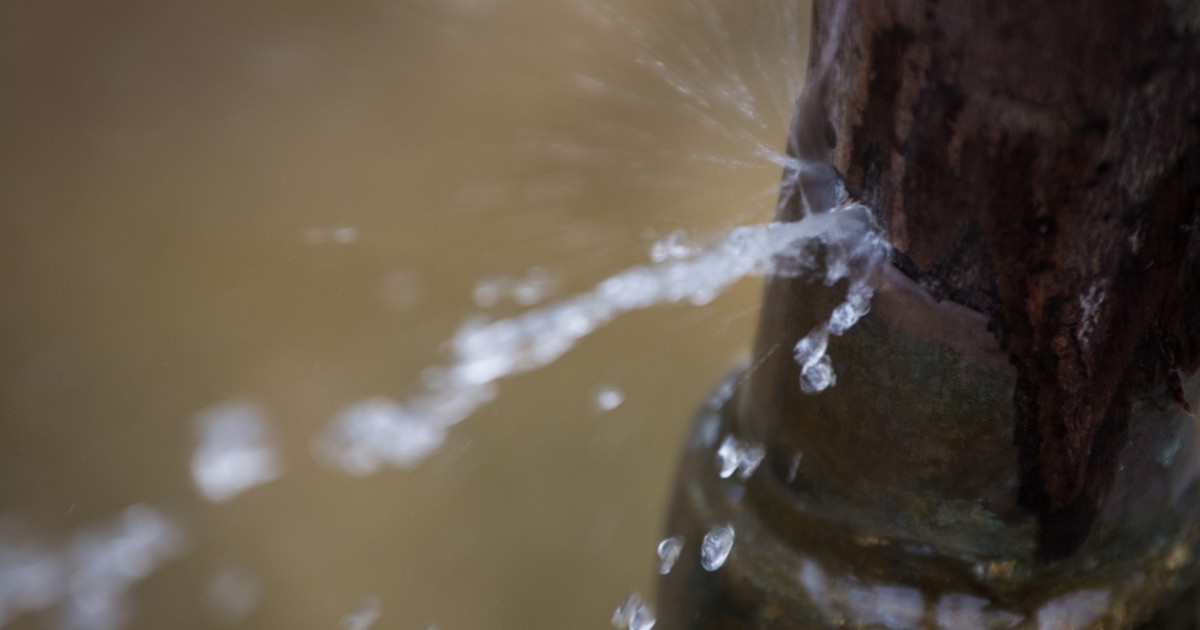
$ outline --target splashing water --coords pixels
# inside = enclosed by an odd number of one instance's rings
[[[325,459],[354,474],[370,474],[385,465],[408,467],[420,462],[441,444],[446,430],[466,418],[496,396],[498,380],[548,365],[571,349],[581,339],[626,313],[668,303],[707,304],[733,283],[747,276],[798,274],[813,266],[810,247],[817,243],[826,247],[828,269],[825,275],[827,284],[849,276],[852,280],[846,308],[834,312],[861,318],[870,295],[869,273],[884,256],[886,245],[875,229],[871,214],[864,206],[852,204],[828,212],[811,214],[798,221],[735,228],[716,244],[692,256],[634,268],[608,278],[587,293],[550,304],[516,317],[493,321],[477,318],[461,327],[450,343],[452,361],[424,371],[425,389],[403,402],[343,412],[314,446]],[[823,340],[830,334],[841,334],[852,322],[844,317],[813,332]],[[801,363],[807,373],[817,364],[828,365],[823,343],[818,352],[809,353]]]
[[[619,304],[621,296],[584,295],[575,303],[567,299],[540,311],[538,316],[527,316],[498,321],[489,320],[477,322],[473,330],[464,329],[455,338],[455,343],[443,366],[428,371],[424,388],[398,400],[376,399],[359,402],[339,413],[333,423],[338,428],[355,428],[348,434],[339,434],[337,429],[331,430],[332,444],[353,449],[330,448],[337,464],[361,474],[372,472],[382,466],[415,466],[431,455],[444,440],[448,429],[492,399],[502,378],[545,365],[555,360],[555,352],[530,351],[537,343],[517,340],[511,348],[497,350],[506,360],[515,356],[519,358],[488,375],[473,379],[467,378],[468,367],[477,368],[484,353],[475,349],[464,351],[459,348],[460,343],[470,337],[479,337],[492,344],[504,325],[517,329],[516,337],[544,335],[563,344],[565,352],[585,335],[623,313],[657,304],[676,302],[704,303],[720,294],[728,283],[743,277],[791,270],[796,267],[793,263],[803,257],[804,244],[824,238],[842,222],[852,225],[853,219],[846,217],[826,217],[793,225],[755,226],[744,228],[747,242],[747,252],[721,252],[727,243],[707,247],[688,241],[686,233],[677,232],[651,254],[652,265],[643,269],[642,278],[627,273],[613,279],[615,284],[636,285],[644,280],[653,286],[650,290],[656,294],[641,304],[628,307]],[[648,151],[674,154],[681,161],[707,162],[718,169],[733,171],[750,167],[763,168],[761,157],[772,164],[784,166],[790,173],[796,170],[789,159],[772,149],[768,143],[780,140],[783,135],[763,126],[771,121],[786,122],[791,100],[799,90],[800,68],[806,46],[803,30],[789,26],[800,21],[789,16],[787,12],[804,12],[800,4],[780,3],[769,11],[769,20],[759,20],[775,29],[755,34],[758,41],[777,32],[791,39],[791,46],[764,48],[742,45],[742,41],[723,32],[737,23],[731,20],[727,24],[714,11],[752,3],[716,3],[705,0],[688,0],[687,7],[696,11],[706,23],[716,25],[695,40],[681,64],[670,58],[670,44],[653,49],[644,42],[637,46],[612,47],[622,56],[635,52],[643,64],[639,67],[658,76],[689,101],[683,117],[655,115],[652,119],[655,125],[665,120],[697,123],[724,136],[739,138],[742,147],[752,153],[723,154],[724,149],[705,146],[698,148],[676,146],[661,139],[687,136],[686,129],[678,133],[665,129],[662,137],[652,137]],[[309,230],[289,228],[294,240],[310,243],[311,247],[303,248],[302,256],[314,256],[310,251],[345,264],[346,270],[357,261],[376,257],[371,247],[398,249],[393,243],[386,243],[388,231],[379,229],[378,222],[363,220],[349,208],[347,220],[355,221],[355,225],[317,224]],[[235,439],[225,453],[239,458],[214,467],[233,472],[225,475],[226,482],[198,481],[214,476],[206,472],[195,475],[197,485],[205,496],[215,501],[233,497],[247,488],[278,475],[280,460],[256,446],[263,442],[252,437],[248,440]],[[426,278],[410,274],[389,276],[379,288],[381,299],[396,313],[408,312],[421,303],[423,291],[432,291],[440,285],[444,291],[443,279],[433,274]],[[485,289],[481,301],[491,300],[501,307],[528,306],[572,295],[568,293],[560,295],[538,283],[542,279],[535,276],[523,284],[508,285],[496,298]],[[761,53],[768,61],[750,66],[765,73],[757,93],[753,77],[742,77],[727,59]],[[253,589],[248,577],[235,574],[223,574],[216,588],[218,592],[250,593]],[[540,316],[544,322],[571,319],[583,322],[584,331],[577,336],[551,326],[545,331],[528,331]],[[669,273],[675,271],[707,283],[695,291],[683,289],[672,295]],[[653,617],[646,608],[634,607],[642,612],[630,616],[628,626],[642,630],[653,625]],[[727,123],[716,109],[737,110],[750,131]],[[660,103],[638,103],[637,107],[647,109],[654,107],[669,114],[680,113],[674,106],[660,99]],[[296,383],[303,388],[316,390],[323,382],[336,383],[339,379],[323,377]],[[558,192],[547,188],[530,195],[530,201],[553,201]],[[454,0],[450,3],[461,7],[496,5],[495,0]],[[693,30],[675,27],[664,29],[666,36],[686,38]],[[647,181],[665,180],[656,169],[639,167]],[[787,76],[781,76],[779,59],[788,59],[796,71]],[[470,38],[493,48],[492,55],[504,49],[489,38]],[[636,30],[619,23],[611,31],[619,37]],[[575,188],[577,194],[588,194],[594,189],[587,179]],[[338,126],[336,135],[320,128],[319,145],[328,133],[333,142],[343,137]],[[329,622],[348,610],[357,600],[349,600],[344,608],[328,615]],[[589,115],[572,116],[569,125],[592,122]],[[602,407],[611,408],[615,396],[596,397]],[[347,170],[361,171],[354,160],[339,160],[338,164],[348,164]],[[707,277],[702,274],[711,268],[703,261],[712,259],[714,267],[723,267]],[[702,191],[704,195],[720,194],[717,186],[709,185]],[[381,169],[393,167],[397,162],[373,160]],[[380,82],[365,80],[361,82],[383,93]],[[591,73],[604,70],[590,66],[571,69]],[[592,8],[603,3],[590,0],[581,0],[580,4]],[[332,43],[323,36],[313,38],[330,46],[328,53],[332,56]],[[421,270],[429,269],[422,262],[405,260],[404,264],[418,265]],[[217,514],[226,509],[208,506],[200,509]],[[314,397],[299,396],[300,406],[306,406]],[[425,64],[428,60],[422,55],[404,55]],[[457,83],[457,78],[445,82],[442,72],[436,72],[440,83]],[[350,121],[359,118],[353,107],[348,107]],[[763,93],[763,88],[778,91],[775,98]],[[197,453],[198,459],[209,460],[199,452],[214,452],[202,447]],[[204,463],[197,467],[204,471],[213,470],[214,466]],[[433,305],[419,314],[423,317],[435,311]],[[420,91],[404,89],[404,99]],[[0,597],[9,596],[13,591],[0,588]],[[586,40],[574,32],[565,32],[573,39]],[[302,347],[295,355],[303,359],[308,356]],[[344,203],[352,206],[357,198],[350,195]],[[289,379],[288,374],[276,373],[272,378]],[[819,224],[826,220],[835,227],[827,229]],[[346,284],[351,296],[355,285],[347,280]],[[772,111],[772,105],[783,105],[784,111]],[[620,291],[632,295],[638,292],[626,287]],[[230,604],[230,610],[240,610],[243,604]],[[474,166],[468,163],[461,170],[469,173]],[[287,538],[304,542],[305,537],[297,535]],[[609,89],[604,93],[617,98],[616,91]],[[354,529],[356,539],[363,539],[359,529]],[[54,570],[52,565],[50,570],[42,569],[40,574],[50,574]],[[549,32],[559,30],[556,25],[544,29]],[[291,344],[279,344],[290,353]],[[781,47],[785,53],[790,51],[795,54],[777,54]],[[318,58],[324,60],[326,52],[322,50]],[[409,224],[401,221],[400,226],[409,229]],[[354,94],[345,97],[353,104]],[[535,45],[540,55],[545,48]],[[651,33],[654,28],[644,28],[644,32]],[[321,30],[319,22],[312,32]],[[341,295],[341,276],[337,293]],[[727,220],[747,222],[744,218]],[[482,302],[479,308],[491,308]],[[34,591],[48,592],[35,586]],[[589,141],[583,138],[584,150]],[[751,260],[749,268],[742,264]],[[240,505],[237,511],[250,506]],[[688,540],[691,546],[699,541]],[[234,384],[233,389],[246,386]],[[434,486],[444,489],[451,485]],[[662,560],[673,557],[668,553]],[[276,601],[287,598],[271,597]],[[459,241],[448,241],[452,246]],[[341,93],[339,88],[330,92]],[[570,192],[571,186],[562,189]]]
[[[828,321],[818,326],[807,335],[798,341],[794,349],[794,356],[801,369],[800,385],[802,392],[816,394],[836,384],[836,374],[827,351],[830,336],[841,336],[867,314],[874,291],[870,281],[874,271],[886,260],[891,247],[878,231],[868,230],[858,239],[843,239],[829,245],[824,283],[829,286],[846,278],[849,282],[846,299],[835,308]],[[856,208],[870,217],[870,210],[859,204],[852,204],[845,209]]]
[[[573,347],[578,341],[623,314],[661,304],[688,302],[703,306],[744,276],[806,274],[817,265],[810,246],[818,242],[826,248],[826,283],[850,279],[850,293],[831,321],[810,333],[809,350],[796,349],[806,391],[818,392],[832,385],[836,377],[824,346],[830,334],[841,334],[868,309],[870,261],[884,257],[869,210],[854,203],[835,208],[826,203],[795,222],[738,227],[708,247],[689,241],[683,231],[673,232],[650,248],[651,264],[613,275],[589,292],[546,305],[519,316],[496,320],[481,316],[467,321],[448,344],[450,360],[423,372],[423,387],[402,401],[387,401],[386,413],[341,413],[313,444],[321,460],[352,474],[368,475],[385,466],[406,468],[420,464],[442,444],[449,429],[495,398],[499,379],[547,366]],[[802,60],[805,44],[795,7],[770,5],[771,20],[757,26],[752,41],[771,41],[771,54],[734,45],[730,28],[744,23],[722,14],[727,8],[707,0],[689,2],[682,14],[704,38],[702,48],[679,40],[662,47],[649,40],[646,25],[601,2],[578,2],[577,9],[602,30],[596,37],[622,39],[621,50],[635,50],[637,67],[660,81],[681,119],[699,126],[702,134],[734,140],[744,155],[728,156],[668,149],[660,153],[673,162],[689,161],[712,162],[724,170],[767,165],[784,168],[784,191],[791,191],[807,170],[827,167],[785,155],[773,147],[772,122],[787,121],[804,75],[801,64],[780,66],[776,52],[787,51],[786,59]],[[622,146],[588,145],[586,137],[613,138],[614,125],[609,122],[567,134],[546,130],[523,130],[517,152],[539,152],[557,167],[598,160],[637,163],[654,145]],[[544,274],[534,274],[525,295],[514,292],[519,280],[503,278],[485,281],[475,288],[475,302],[485,309],[506,297],[528,307],[546,296]],[[589,100],[642,109],[662,106],[619,88],[604,76],[572,72],[573,81]],[[578,173],[559,173],[551,197],[579,192]],[[654,135],[616,125],[617,136],[643,139]],[[840,181],[832,181],[828,198],[844,199]],[[622,179],[639,182],[645,168]],[[729,115],[745,124],[722,123]]]

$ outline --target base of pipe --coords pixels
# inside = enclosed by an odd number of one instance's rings
[[[1027,628],[1065,630],[1100,628],[1150,628],[1168,630],[1200,628],[1200,589],[1196,586],[1200,553],[1200,522],[1193,518],[1180,528],[1181,513],[1173,512],[1154,539],[1130,541],[1127,549],[1120,540],[1097,541],[1066,560],[1051,562],[1032,559],[1020,552],[1012,558],[965,556],[958,545],[940,545],[938,539],[886,539],[863,533],[851,517],[814,513],[775,471],[787,470],[792,464],[766,462],[746,480],[720,477],[715,453],[726,436],[738,436],[737,391],[744,374],[739,372],[724,380],[696,420],[684,453],[666,535],[684,537],[684,550],[674,569],[660,580],[658,627],[667,629],[834,628],[926,628],[949,629]],[[729,557],[713,572],[700,563],[704,538],[713,528],[729,524],[736,535]],[[1177,500],[1189,516],[1200,503],[1195,485]]]

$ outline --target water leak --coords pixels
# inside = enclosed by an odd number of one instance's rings
[[[771,224],[782,170],[794,179],[803,166],[782,153],[807,51],[807,5],[750,0],[388,1],[333,5],[197,4],[179,0],[100,7],[49,1],[0,5],[0,44],[16,52],[0,63],[6,115],[0,118],[0,227],[11,262],[0,272],[4,292],[0,443],[0,518],[36,532],[0,527],[0,623],[19,629],[83,619],[93,627],[188,628],[235,622],[258,628],[293,628],[297,619],[332,628],[369,592],[395,627],[576,627],[601,618],[618,593],[651,589],[644,551],[659,536],[674,453],[696,404],[751,343],[762,274],[812,274],[812,248],[840,246],[832,234],[868,228],[853,209],[789,224]],[[629,626],[653,624],[648,607]]]
[[[588,292],[509,318],[492,321],[478,316],[459,328],[449,343],[451,361],[424,370],[424,387],[403,403],[392,405],[390,413],[344,413],[314,447],[349,473],[362,474],[375,472],[384,464],[405,467],[419,462],[443,440],[443,431],[469,417],[497,395],[499,380],[550,365],[574,347],[580,340],[614,321],[618,316],[662,304],[686,302],[703,306],[744,276],[800,274],[812,260],[807,251],[814,243],[826,247],[826,260],[842,263],[838,271],[825,271],[829,284],[848,276],[852,267],[861,271],[852,280],[846,301],[833,312],[831,321],[801,340],[796,350],[807,392],[818,392],[833,384],[833,371],[825,351],[828,334],[843,334],[866,309],[871,293],[866,281],[888,250],[875,229],[870,212],[864,206],[854,205],[809,215],[796,222],[736,227],[714,244],[687,258],[666,260],[626,270],[605,279]],[[738,452],[734,466],[745,479],[762,458],[761,447],[747,447],[749,454]]]

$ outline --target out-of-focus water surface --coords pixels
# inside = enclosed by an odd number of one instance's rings
[[[602,628],[632,589],[651,594],[669,485],[685,427],[710,386],[748,351],[757,315],[758,284],[746,281],[709,304],[658,307],[617,319],[548,367],[506,380],[497,398],[448,431],[441,447],[412,466],[357,477],[321,462],[312,445],[333,419],[356,405],[386,410],[422,382],[422,370],[445,359],[444,343],[472,316],[503,317],[588,290],[599,280],[651,259],[652,246],[678,230],[701,236],[771,219],[781,170],[778,161],[807,51],[808,6],[760,0],[425,0],[336,3],[16,0],[0,4],[0,253],[0,627],[260,628],[360,627],[391,628]]]

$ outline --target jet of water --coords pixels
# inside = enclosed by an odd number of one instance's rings
[[[323,460],[354,474],[371,474],[385,465],[404,467],[416,465],[440,446],[447,429],[465,419],[496,395],[498,380],[546,366],[565,354],[581,339],[624,314],[662,304],[686,302],[704,306],[737,281],[748,276],[795,274],[810,270],[815,263],[810,248],[817,243],[825,247],[826,283],[850,277],[850,293],[845,304],[834,311],[836,320],[813,331],[819,340],[842,332],[863,314],[870,296],[869,276],[875,265],[886,258],[887,245],[877,231],[870,211],[860,204],[848,204],[827,212],[810,213],[798,221],[738,227],[707,249],[627,270],[605,279],[589,292],[540,307],[515,317],[491,321],[478,317],[461,327],[450,342],[451,361],[425,371],[424,388],[403,403],[375,402],[371,414],[355,410],[343,413],[313,445]],[[823,346],[803,356],[803,372],[808,375],[813,365],[829,366]]]

